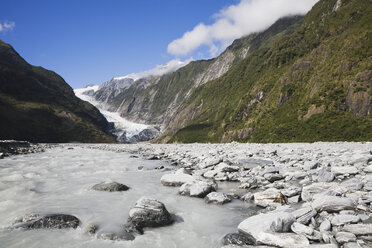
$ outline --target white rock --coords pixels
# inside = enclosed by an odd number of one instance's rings
[[[342,210],[352,210],[356,208],[356,203],[350,199],[349,198],[333,196],[320,196],[322,197],[318,197],[312,202],[312,207],[319,212],[321,211],[334,212],[338,212]]]
[[[339,166],[337,167],[332,167],[332,171],[335,175],[335,176],[347,174],[352,175],[357,174],[359,172],[357,168],[350,166]]]
[[[331,223],[334,226],[338,226],[346,224],[355,223],[359,222],[360,221],[360,217],[355,215],[345,215],[339,214],[341,215],[336,215],[336,216],[332,218]]]
[[[203,181],[195,180],[197,181],[188,182],[184,184],[180,187],[179,192],[182,195],[188,195],[192,197],[196,197],[203,198],[208,194],[213,191],[217,190],[217,186],[215,182],[211,181]]]
[[[284,200],[283,196],[279,190],[275,188],[270,188],[262,192],[258,192],[254,194],[254,203],[259,206],[263,207],[272,206],[278,206],[282,204]]]
[[[325,220],[320,224],[319,229],[320,232],[330,231],[331,227],[331,225],[330,221],[326,219],[327,220]]]
[[[213,170],[208,171],[203,174],[203,177],[210,179],[214,178],[218,173],[218,171],[217,171],[213,169]]]
[[[365,167],[363,171],[367,173],[372,173],[372,164],[370,165],[366,167]]]
[[[356,237],[353,233],[347,232],[338,232],[335,237],[338,243],[343,244],[349,242],[354,242],[356,241]]]
[[[295,233],[301,235],[309,236],[314,234],[314,229],[305,225],[302,224],[298,222],[294,222],[291,227],[291,230]]]
[[[364,184],[363,183],[360,179],[356,178],[350,178],[352,179],[345,180],[345,181],[341,183],[341,187],[342,186],[348,189],[353,191],[357,191],[361,189],[362,189]]]
[[[255,240],[257,244],[262,244],[283,247],[298,245],[308,245],[309,243],[308,239],[303,236],[291,233],[287,233],[295,220],[295,218],[290,212],[284,212],[289,209],[281,207],[279,209],[268,213],[256,215],[248,218],[239,224],[238,228],[239,232],[243,233],[247,235]]]
[[[168,186],[180,186],[185,183],[190,182],[194,180],[194,177],[188,174],[180,173],[176,173],[174,174],[165,174],[162,176],[160,180],[163,185]]]
[[[323,168],[319,171],[318,176],[318,182],[330,182],[334,180],[335,176],[331,171],[326,168]]]
[[[231,200],[225,193],[221,192],[211,192],[205,197],[205,201],[208,203],[223,204],[230,202]]]
[[[321,182],[319,183],[314,183],[310,185],[303,187],[301,195],[302,200],[306,201],[310,201],[313,199],[314,195],[320,194],[324,194],[327,190],[333,186],[338,185],[335,183],[327,183]]]
[[[372,224],[347,224],[349,225],[345,225],[342,229],[342,231],[346,232],[350,232],[356,235],[372,235]]]

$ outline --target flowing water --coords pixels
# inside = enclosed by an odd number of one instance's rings
[[[157,171],[155,167],[162,165],[168,168],[172,167],[164,161],[153,161],[136,158],[127,153],[88,149],[83,146],[75,146],[71,149],[67,146],[56,147],[43,153],[13,156],[0,160],[0,247],[8,248],[15,247],[114,247],[188,247],[221,247],[221,237],[228,233],[237,231],[237,226],[245,217],[251,206],[238,200],[222,206],[208,205],[201,199],[177,195],[178,188],[162,186],[160,182],[161,175],[168,172]],[[98,239],[94,236],[86,234],[85,229],[88,224],[97,224],[105,231],[118,231],[126,221],[129,210],[141,196],[152,197],[164,203],[168,211],[184,219],[170,226],[145,230],[145,235],[137,236],[134,241],[114,241]],[[66,230],[26,230],[9,228],[16,219],[30,213],[62,213],[75,215],[83,222],[79,228]],[[91,190],[92,185],[109,180],[113,180],[128,185],[131,189],[124,192],[103,192]],[[224,190],[228,190],[230,184],[225,184]],[[141,170],[137,168],[144,166]]]

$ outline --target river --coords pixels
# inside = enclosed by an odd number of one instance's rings
[[[160,178],[165,172],[154,169],[162,165],[166,168],[173,168],[170,164],[164,161],[154,160],[146,160],[132,156],[128,153],[89,149],[84,146],[75,145],[71,148],[66,145],[50,149],[42,153],[13,156],[0,160],[0,247],[8,248],[23,247],[47,248],[54,247],[155,247],[163,248],[172,247],[196,247],[200,248],[221,247],[221,239],[225,234],[237,231],[237,226],[245,217],[252,207],[248,204],[237,200],[222,206],[207,204],[201,199],[177,195],[178,188],[161,186]],[[103,231],[112,231],[119,230],[128,217],[129,210],[142,195],[154,198],[164,203],[170,213],[175,214],[183,219],[170,226],[145,230],[144,235],[139,236],[133,241],[113,241],[100,239],[85,232],[86,226],[93,223],[99,225]],[[67,230],[33,230],[13,229],[9,228],[16,219],[30,213],[62,213],[74,215],[80,219],[82,224],[79,228]],[[113,180],[128,185],[130,190],[123,192],[105,192],[95,191],[90,188],[95,184],[109,180]],[[221,190],[228,191],[230,186],[226,183]]]

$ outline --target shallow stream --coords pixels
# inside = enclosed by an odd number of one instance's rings
[[[207,204],[201,199],[177,195],[178,187],[163,187],[160,182],[161,175],[168,172],[160,172],[154,168],[162,165],[167,168],[172,168],[169,164],[163,161],[146,160],[134,157],[127,153],[118,153],[109,151],[88,149],[81,146],[75,146],[72,150],[67,146],[56,147],[43,153],[13,156],[0,160],[0,248],[25,247],[45,248],[56,247],[141,247],[164,248],[171,247],[184,248],[195,247],[221,247],[221,238],[228,233],[237,231],[237,226],[251,211],[252,206],[237,200],[222,206]],[[98,239],[94,236],[88,235],[85,231],[86,226],[90,224],[99,224],[101,230],[110,231],[118,231],[127,220],[129,210],[142,195],[154,198],[164,203],[169,212],[182,218],[184,222],[178,222],[170,226],[145,230],[145,235],[137,236],[134,241],[114,241]],[[82,223],[78,229],[64,230],[35,230],[9,229],[14,220],[29,213],[61,213],[74,215],[80,219]],[[128,185],[131,189],[124,192],[103,192],[91,190],[92,185],[110,180]],[[220,185],[225,192],[231,188],[229,184]],[[141,170],[137,168],[144,166]]]

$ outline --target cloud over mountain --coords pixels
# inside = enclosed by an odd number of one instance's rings
[[[303,14],[307,13],[318,0],[242,0],[236,5],[232,5],[222,10],[218,13],[214,15],[214,23],[208,25],[201,23],[196,26],[190,31],[185,32],[182,37],[171,42],[168,46],[168,53],[177,56],[184,56],[189,54],[201,46],[205,45],[209,47],[209,52],[211,56],[215,56],[219,52],[226,48],[233,40],[254,32],[258,32],[267,28],[279,18],[290,15]]]
[[[15,26],[15,22],[12,22],[7,21],[0,23],[0,32],[4,32],[13,30]]]

